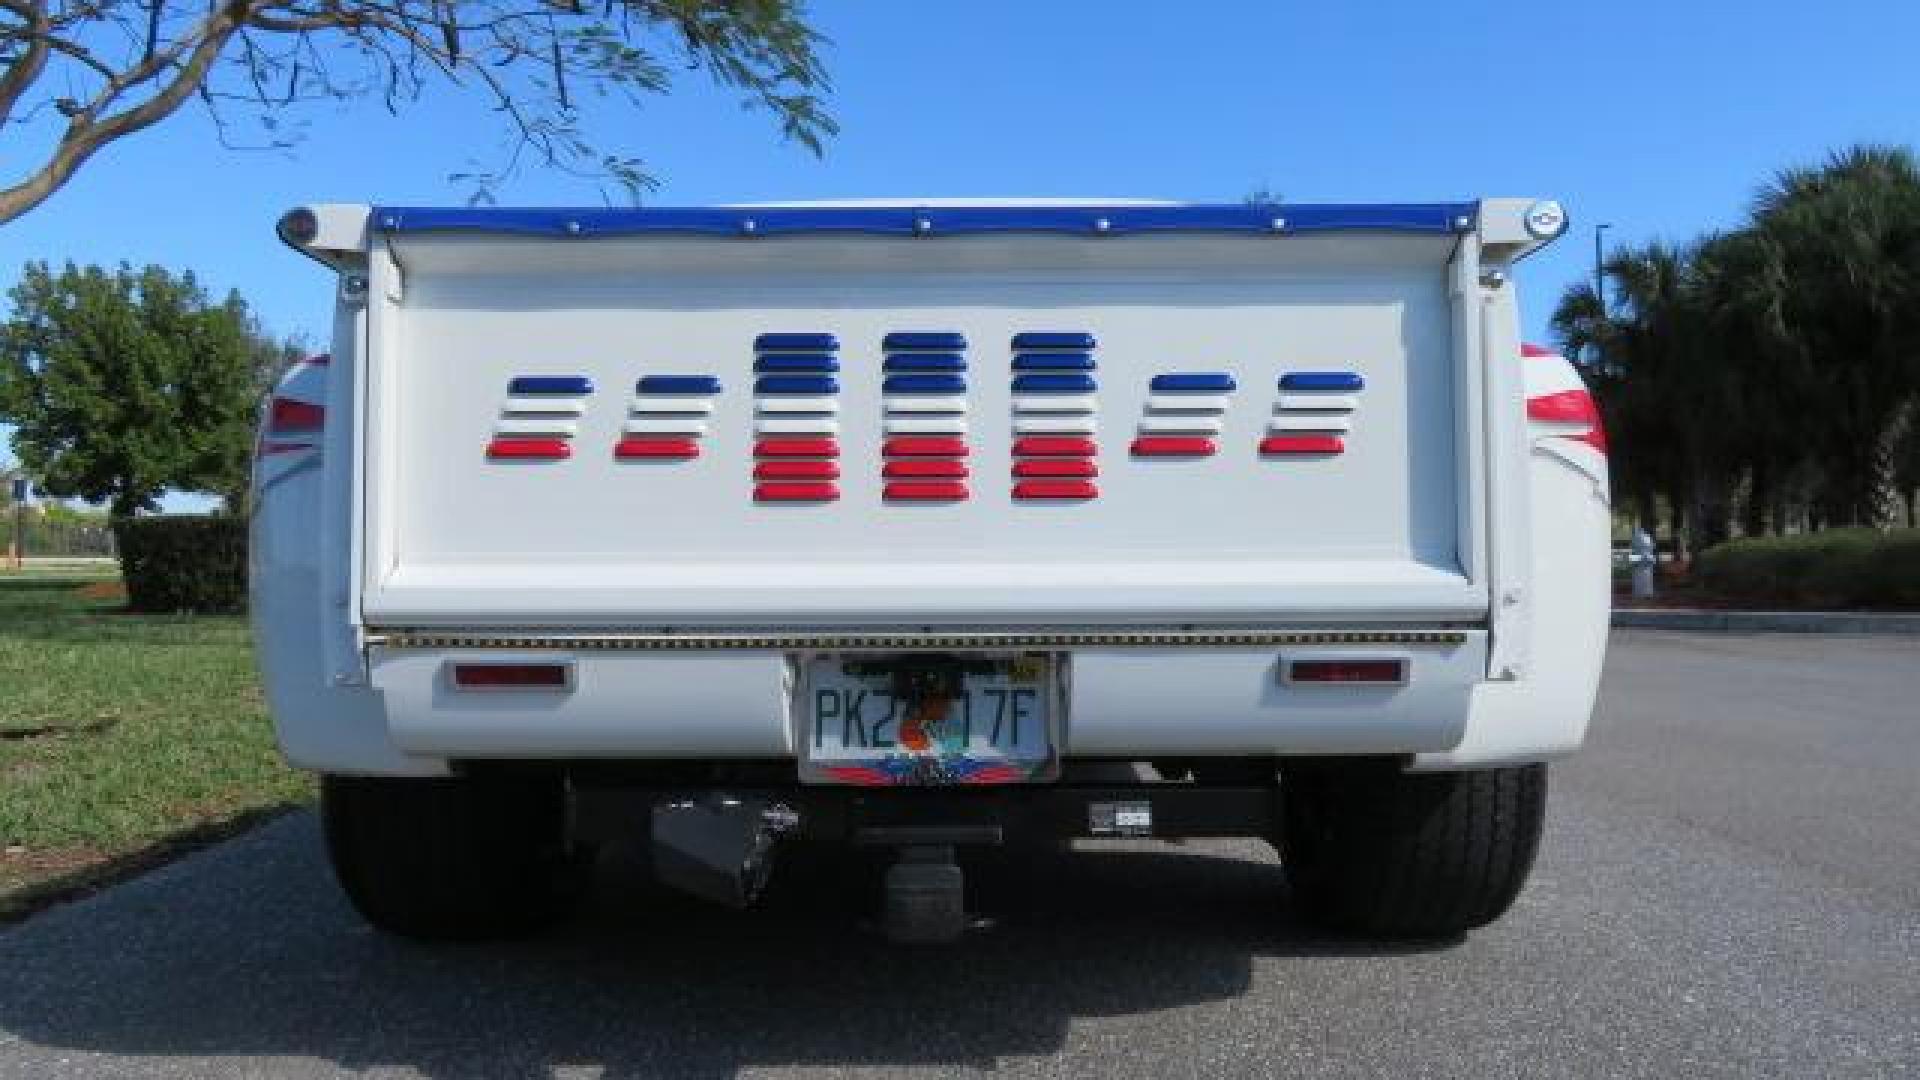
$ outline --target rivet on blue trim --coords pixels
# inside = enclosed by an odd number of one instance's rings
[[[522,376],[513,378],[509,384],[508,393],[518,395],[581,395],[593,393],[593,384],[589,378],[576,376]]]

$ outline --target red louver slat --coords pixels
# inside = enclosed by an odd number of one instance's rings
[[[970,474],[966,462],[946,459],[909,459],[888,461],[883,468],[883,476],[889,478],[965,478]]]
[[[839,477],[840,471],[838,464],[832,461],[800,460],[769,460],[756,463],[753,476],[757,480],[831,480]]]
[[[1043,457],[1093,457],[1097,451],[1096,443],[1090,438],[1074,437],[1034,436],[1015,439],[1013,453],[1018,456]]]
[[[816,502],[837,500],[839,494],[837,486],[832,483],[780,483],[758,483],[754,489],[754,500],[765,502],[782,502],[793,501]]]
[[[1090,480],[1024,480],[1015,484],[1012,495],[1017,499],[1061,499],[1074,500],[1095,498],[1098,494],[1098,487]]]
[[[1344,451],[1344,441],[1339,435],[1297,435],[1293,436],[1269,436],[1261,442],[1259,450],[1262,455],[1328,455],[1339,454]]]
[[[488,459],[508,459],[555,460],[569,458],[571,451],[567,440],[555,438],[496,438],[488,444],[487,455]]]
[[[698,456],[700,452],[698,442],[692,438],[624,437],[616,444],[614,453],[617,459],[690,459]]]
[[[1142,436],[1134,440],[1130,449],[1133,456],[1150,457],[1197,457],[1213,455],[1218,450],[1213,438],[1194,436]]]
[[[887,457],[966,457],[969,453],[969,449],[964,439],[955,437],[929,436],[906,436],[887,439],[883,446],[883,455]]]
[[[1098,465],[1091,459],[1059,458],[1055,459],[1027,459],[1014,462],[1012,474],[1016,477],[1092,477],[1098,475]]]
[[[832,438],[770,438],[758,440],[755,447],[755,456],[763,458],[799,457],[818,457],[825,458],[836,457],[840,454],[837,440]]]
[[[885,499],[907,501],[950,501],[967,499],[969,492],[968,485],[960,481],[917,481],[913,482],[896,482],[886,484],[883,492]]]

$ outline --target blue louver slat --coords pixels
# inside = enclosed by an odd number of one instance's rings
[[[1078,332],[1023,332],[1015,335],[1012,340],[1013,350],[1091,350],[1097,345],[1092,333]]]
[[[1096,382],[1091,376],[1080,374],[1022,374],[1013,379],[1012,389],[1014,393],[1089,393],[1097,390]]]
[[[913,350],[936,351],[957,351],[966,349],[967,343],[963,334],[955,332],[893,332],[885,335],[882,345],[884,352]]]
[[[1236,390],[1236,382],[1229,372],[1180,372],[1158,374],[1151,380],[1150,389],[1154,392],[1177,393],[1187,392],[1196,393],[1227,393]]]
[[[755,381],[755,394],[829,395],[838,393],[840,388],[836,379],[828,376],[762,376]]]
[[[839,347],[837,337],[830,333],[764,333],[755,337],[754,348],[757,352],[780,352],[797,351],[828,352],[837,351]]]
[[[636,384],[636,392],[643,394],[718,394],[721,390],[721,383],[717,377],[705,375],[684,376],[680,375],[654,375],[641,377]]]
[[[580,395],[593,393],[593,384],[589,378],[574,376],[523,376],[513,378],[509,384],[509,393],[516,395]]]
[[[1013,360],[1013,368],[1017,370],[1071,370],[1090,371],[1096,367],[1094,357],[1087,353],[1062,352],[1058,353],[1043,353],[1018,353]]]
[[[758,356],[753,367],[756,372],[837,372],[840,368],[839,361],[833,355],[824,353],[777,353]]]
[[[1356,372],[1338,371],[1299,371],[1284,373],[1279,382],[1280,390],[1301,391],[1354,392],[1361,390],[1364,385],[1363,377]]]
[[[966,392],[966,380],[960,375],[931,374],[888,375],[883,384],[883,392],[890,394],[961,394]]]
[[[888,356],[884,362],[884,368],[889,371],[932,372],[959,372],[968,369],[964,356],[953,353],[906,353]]]

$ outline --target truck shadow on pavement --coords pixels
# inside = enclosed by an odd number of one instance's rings
[[[996,924],[955,947],[892,947],[866,927],[879,879],[850,860],[784,865],[764,906],[744,915],[707,906],[652,887],[631,859],[611,857],[593,901],[575,922],[536,940],[505,945],[429,946],[392,940],[369,931],[342,902],[323,863],[315,820],[303,813],[79,904],[49,911],[0,935],[0,1074],[19,1050],[152,1057],[156,1072],[202,1070],[181,1057],[228,1059],[203,1068],[257,1076],[280,1066],[308,1075],[319,1062],[354,1071],[409,1070],[432,1077],[662,1076],[731,1077],[743,1069],[780,1067],[991,1068],[1001,1059],[1051,1055],[1064,1047],[1075,1019],[1130,1016],[1237,998],[1250,990],[1254,957],[1393,952],[1328,938],[1301,925],[1288,909],[1282,875],[1263,845],[1237,844],[1001,856],[973,873]]]

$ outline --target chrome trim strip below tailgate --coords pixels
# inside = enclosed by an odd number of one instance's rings
[[[824,651],[1000,650],[1075,647],[1106,648],[1222,648],[1314,645],[1461,645],[1468,635],[1460,630],[1132,630],[1091,629],[1048,631],[862,632],[583,632],[529,631],[525,632],[409,630],[373,631],[366,644],[396,650],[473,649],[561,649],[583,651],[687,651],[691,650]]]

